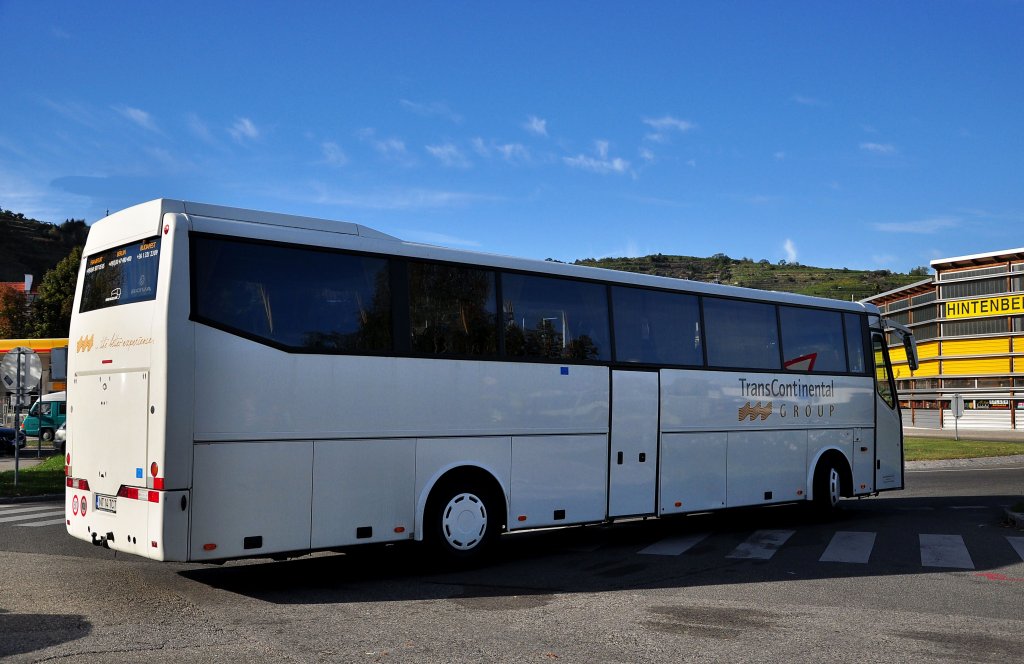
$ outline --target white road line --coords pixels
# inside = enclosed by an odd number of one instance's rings
[[[1012,546],[1019,556],[1024,560],[1024,537],[1016,537],[1006,536],[1006,538],[1011,546]]]
[[[17,524],[14,524],[19,527],[37,527],[55,525],[66,525],[66,519],[63,518],[59,519],[45,521]]]
[[[6,516],[16,514],[52,510],[57,508],[53,503],[48,505],[16,506],[6,507],[8,508],[0,507],[0,516]]]
[[[965,569],[974,569],[975,567],[961,535],[954,535],[919,534],[920,542],[921,565],[927,567],[943,567]]]
[[[835,562],[867,564],[872,552],[876,536],[875,532],[856,532],[838,531],[834,536],[825,551],[819,559],[819,562]]]
[[[639,554],[648,555],[675,556],[680,555],[708,537],[708,533],[666,538],[648,546],[638,552]]]
[[[762,530],[756,532],[743,543],[738,546],[726,557],[736,559],[755,559],[766,560],[772,558],[779,549],[795,532],[790,530]]]
[[[6,517],[0,517],[0,523],[9,523],[17,521],[22,521],[47,517],[54,517],[65,514],[62,508],[61,509],[49,512],[41,512],[30,514],[24,514]]]

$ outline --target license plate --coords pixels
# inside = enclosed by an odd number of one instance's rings
[[[116,513],[117,496],[97,495],[95,497],[95,506],[97,510],[105,511],[109,512]]]

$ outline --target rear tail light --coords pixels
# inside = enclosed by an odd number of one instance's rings
[[[84,479],[80,479],[69,477],[66,480],[66,487],[85,491],[89,491],[90,487],[88,481]]]
[[[160,503],[160,492],[142,488],[126,486],[122,485],[119,490],[117,496],[121,498],[125,498],[134,500],[147,501],[153,503]]]

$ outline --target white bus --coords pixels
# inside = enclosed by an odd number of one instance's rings
[[[355,224],[160,199],[120,211],[92,225],[79,276],[70,334],[66,508],[68,533],[98,545],[158,560],[213,561],[244,557],[283,557],[368,543],[425,539],[446,555],[469,559],[488,549],[503,532],[801,501],[832,508],[841,498],[903,488],[902,426],[884,338],[886,324],[869,305],[446,249],[406,242]]]

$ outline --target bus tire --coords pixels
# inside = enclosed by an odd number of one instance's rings
[[[426,537],[429,544],[440,559],[451,562],[466,562],[482,560],[492,550],[500,532],[502,521],[497,500],[485,486],[471,478],[464,478],[462,482],[457,477],[443,483],[432,491],[426,510]]]
[[[820,460],[815,470],[813,490],[813,506],[819,514],[826,515],[834,513],[838,508],[840,499],[842,495],[842,472],[837,463],[834,459],[827,457]]]
[[[54,429],[42,429],[41,436],[42,440],[46,442],[51,442],[54,438]]]

